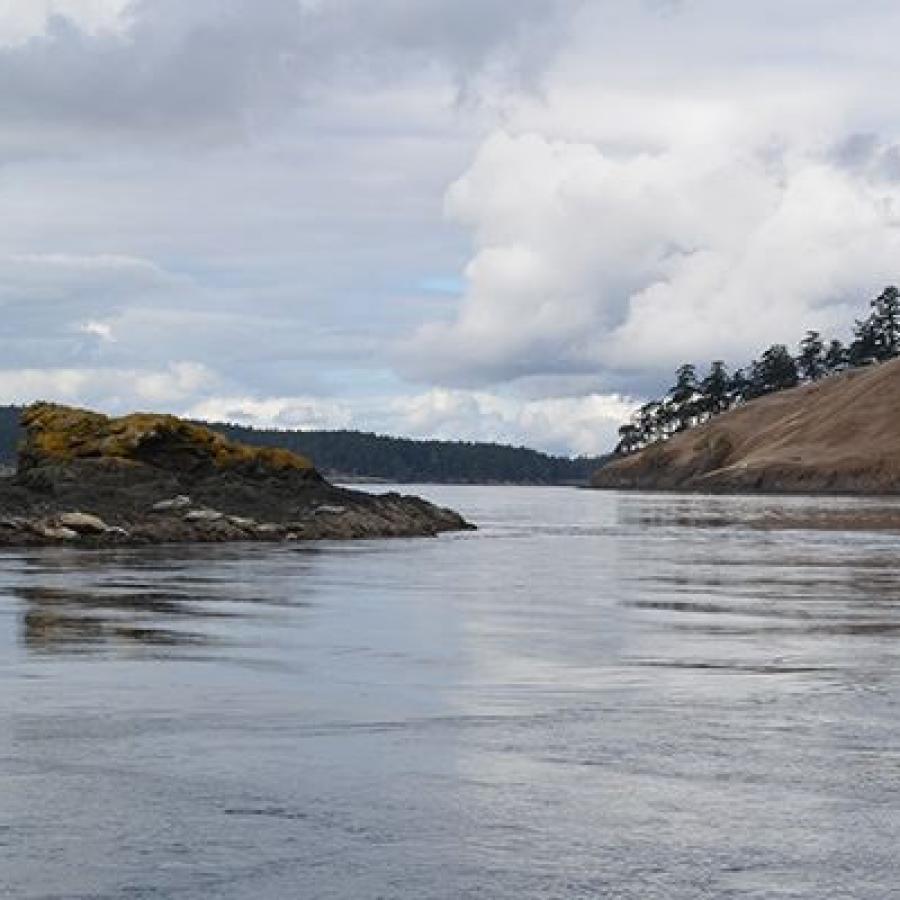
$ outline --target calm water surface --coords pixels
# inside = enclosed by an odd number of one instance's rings
[[[427,487],[419,491],[461,510],[483,527],[476,533],[426,540],[280,547],[236,546],[105,552],[31,551],[0,555],[0,896],[15,898],[737,898],[889,898],[900,893],[900,535],[762,530],[745,526],[768,511],[872,506],[872,501],[618,495],[561,489]]]

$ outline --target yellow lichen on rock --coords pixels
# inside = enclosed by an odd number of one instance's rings
[[[210,429],[170,415],[139,413],[113,418],[92,411],[47,403],[37,403],[26,409],[21,417],[26,436],[20,451],[20,468],[67,463],[77,459],[113,459],[162,465],[167,468],[210,466],[220,470],[238,469],[277,473],[292,471],[314,471],[313,463],[307,458],[280,448],[255,447],[231,441]]]

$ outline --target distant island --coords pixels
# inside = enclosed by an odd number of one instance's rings
[[[835,340],[826,345],[815,331],[807,334],[795,359],[782,344],[771,347],[746,370],[729,375],[722,362],[715,362],[704,380],[698,380],[691,365],[680,367],[675,385],[663,400],[645,404],[620,431],[621,438],[616,457],[595,472],[591,485],[598,488],[705,491],[812,492],[876,494],[900,494],[900,291],[889,286],[872,302],[870,316],[855,323],[853,343],[845,347]]]
[[[0,546],[22,546],[64,544],[91,547],[178,542],[265,541],[425,536],[472,527],[456,513],[415,497],[391,493],[373,495],[331,485],[306,457],[282,448],[252,446],[232,441],[207,428],[168,415],[138,414],[113,418],[92,411],[39,402],[21,413],[24,436],[19,448],[16,474],[0,480]]]
[[[199,422],[230,439],[249,445],[278,447],[312,458],[321,472],[335,480],[377,480],[395,483],[516,484],[543,485],[587,484],[594,470],[605,461],[605,457],[581,457],[574,459],[546,454],[535,450],[492,443],[409,439],[349,430],[323,431],[260,429],[234,424]],[[22,434],[19,423],[22,406],[0,406],[0,464],[13,465]]]

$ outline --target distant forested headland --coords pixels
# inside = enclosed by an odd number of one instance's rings
[[[573,459],[545,454],[531,449],[490,443],[406,439],[355,431],[311,431],[260,429],[225,423],[203,423],[230,438],[248,444],[282,447],[311,458],[322,472],[331,476],[379,479],[403,483],[424,482],[451,483],[505,483],[542,485],[587,483],[593,471],[605,461],[606,457],[581,457]],[[10,465],[15,461],[17,445],[20,437],[19,422],[21,406],[0,407],[0,461]]]
[[[619,428],[619,442],[615,450],[617,455],[626,455],[696,426],[744,402],[849,369],[870,365],[900,356],[900,290],[890,285],[869,303],[870,312],[865,318],[854,321],[852,340],[846,346],[838,339],[824,340],[819,332],[810,330],[802,340],[794,356],[784,344],[774,344],[745,367],[730,373],[722,359],[714,361],[705,375],[699,376],[695,364],[685,363],[677,369],[674,384],[662,398],[646,403],[637,410],[630,421]]]

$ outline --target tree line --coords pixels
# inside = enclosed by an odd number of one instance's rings
[[[314,431],[256,429],[232,424],[204,423],[228,437],[243,443],[283,447],[311,458],[319,469],[329,475],[371,477],[402,483],[424,482],[485,484],[500,483],[545,485],[587,483],[594,471],[609,457],[579,457],[575,459],[543,453],[529,448],[482,442],[409,439],[350,430]]]
[[[203,423],[228,437],[249,444],[281,447],[308,456],[323,473],[333,476],[369,477],[395,482],[500,483],[547,485],[588,483],[591,475],[609,457],[580,457],[575,459],[547,454],[527,448],[482,442],[462,442],[406,439],[355,431],[315,431],[258,429],[227,423]],[[21,434],[19,419],[22,408],[17,406],[0,407],[0,464],[14,464]]]
[[[730,372],[722,360],[713,361],[707,372],[701,376],[693,364],[685,363],[677,369],[674,384],[661,399],[644,404],[618,429],[619,441],[614,452],[627,454],[686,430],[749,400],[819,379],[834,373],[891,359],[900,355],[900,290],[889,285],[869,304],[870,312],[865,318],[854,321],[851,341],[846,345],[838,339],[824,340],[818,331],[810,330],[800,342],[795,356],[784,344],[774,344],[746,366]]]

